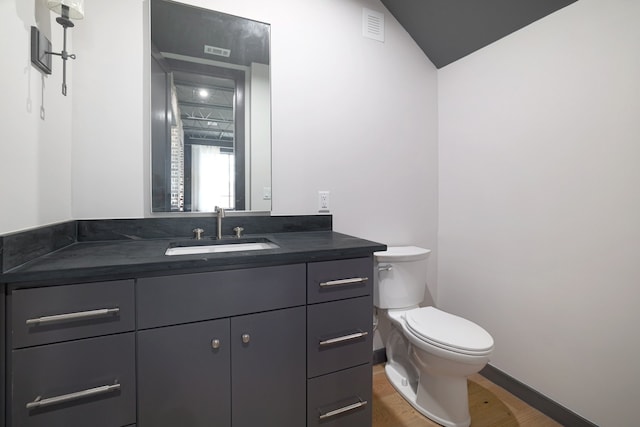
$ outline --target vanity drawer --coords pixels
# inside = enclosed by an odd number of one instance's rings
[[[119,281],[89,283],[15,290],[10,296],[12,327],[12,347],[18,348],[76,339],[129,331],[135,329],[134,298],[134,288],[132,279]]]
[[[308,380],[307,427],[321,426],[326,427],[370,427],[372,423],[372,368],[370,363],[353,368]]]
[[[309,378],[370,362],[372,358],[372,319],[373,303],[371,295],[355,298],[307,306],[307,313],[308,328],[307,335],[307,374]]]
[[[372,257],[309,263],[307,277],[308,296],[307,297],[308,303],[315,303],[354,297],[372,294],[373,270],[373,264]]]
[[[13,350],[11,425],[23,427],[122,427],[136,422],[135,391],[135,345],[134,332],[122,334]]]
[[[305,304],[305,283],[306,271],[305,264],[290,265],[192,274],[138,279],[137,284],[137,302],[138,328],[142,329],[226,317],[243,314],[297,306]]]

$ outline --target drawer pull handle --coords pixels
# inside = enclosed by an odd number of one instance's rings
[[[39,317],[40,318],[26,319],[26,325],[37,325],[47,323],[92,318],[115,314],[119,313],[120,309],[116,307],[117,308],[112,308],[100,309],[78,312],[55,315]]]
[[[115,391],[120,390],[121,386],[118,382],[112,385],[106,385],[84,390],[77,392],[67,394],[44,399],[39,396],[35,398],[35,400],[26,404],[26,408],[27,410],[59,404],[79,399],[109,393]]]
[[[369,279],[366,277],[356,277],[358,278],[354,278],[335,280],[324,282],[320,282],[319,285],[321,287],[328,287],[333,286],[348,285],[366,282]]]
[[[366,406],[368,402],[364,401],[359,398],[359,402],[354,403],[328,412],[319,414],[319,419],[321,420],[329,418],[347,412]]]
[[[344,342],[361,338],[367,336],[369,332],[363,331],[359,331],[359,332],[351,334],[338,337],[325,340],[321,340],[319,343],[320,346],[324,346],[331,345]]]

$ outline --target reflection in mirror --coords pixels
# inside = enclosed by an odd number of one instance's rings
[[[271,144],[269,42],[270,26],[266,24],[214,11],[165,0],[151,0],[151,191],[153,212],[212,212],[217,205],[226,209],[267,211],[271,210]]]

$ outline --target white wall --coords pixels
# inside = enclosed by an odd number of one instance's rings
[[[0,4],[0,51],[2,55],[2,65],[0,69],[0,121],[2,129],[2,138],[0,142],[0,234],[71,219],[71,110],[75,88],[68,82],[68,97],[61,95],[62,61],[58,56],[53,58],[53,74],[46,76],[30,64],[30,26],[37,25],[53,44],[52,50],[62,51],[62,29],[42,2],[15,0],[2,0]],[[74,74],[74,64],[72,60],[68,69],[69,79]],[[73,52],[73,45],[70,40],[67,51]],[[40,118],[41,108],[44,112],[44,119]]]
[[[75,71],[73,83],[75,90],[73,114],[73,155],[72,159],[73,195],[73,217],[77,219],[98,218],[121,218],[142,217],[144,213],[144,182],[149,150],[144,138],[148,131],[148,116],[144,109],[148,88],[143,83],[149,81],[149,75],[144,74],[144,63],[149,61],[144,54],[144,17],[147,9],[143,1],[111,0],[107,2],[88,0],[85,4],[85,18],[77,23],[73,33],[78,59],[74,62]]]
[[[269,72],[270,66],[252,62],[251,66],[250,91],[250,130],[247,139],[250,143],[248,152],[245,152],[246,164],[246,171],[251,171],[246,187],[246,193],[249,204],[251,210],[271,211],[271,199],[264,197],[266,189],[271,189],[271,116],[265,112],[270,111],[271,99]]]
[[[640,166],[640,77],[640,2],[624,0],[582,0],[518,32],[439,71],[440,208],[438,305],[480,323],[495,337],[497,347],[491,364],[601,426],[623,427],[637,424],[637,386],[640,382],[639,352],[640,296]]]

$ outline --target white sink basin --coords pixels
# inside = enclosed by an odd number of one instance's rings
[[[237,243],[223,244],[207,245],[189,246],[168,248],[164,254],[170,256],[179,255],[187,255],[211,253],[220,253],[242,251],[249,251],[270,249],[279,248],[279,246],[274,243],[268,242],[257,242],[253,243]]]

